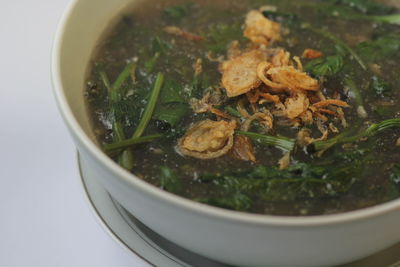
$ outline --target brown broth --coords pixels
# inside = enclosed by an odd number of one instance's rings
[[[246,12],[269,2],[285,12],[301,14],[301,19],[327,29],[353,48],[362,40],[369,40],[380,33],[389,31],[400,35],[400,26],[386,25],[379,25],[375,23],[355,20],[341,20],[335,17],[322,17],[311,7],[322,1],[314,0],[290,1],[291,5],[284,5],[285,1],[250,0],[238,1],[227,0],[197,1],[190,9],[189,14],[181,19],[172,19],[165,15],[164,9],[188,1],[168,0],[160,1],[150,0],[133,10],[127,10],[119,21],[99,44],[99,50],[93,57],[93,65],[88,79],[90,84],[86,93],[88,109],[93,121],[93,126],[101,144],[113,142],[112,125],[112,114],[109,107],[107,94],[94,63],[101,63],[111,82],[115,80],[130,58],[138,58],[137,83],[126,85],[127,103],[132,103],[134,111],[124,117],[126,136],[131,136],[145,107],[147,98],[157,72],[163,72],[167,79],[175,81],[182,85],[183,90],[189,88],[193,80],[193,64],[198,57],[203,59],[203,71],[210,85],[201,89],[208,90],[212,87],[218,87],[221,75],[218,71],[218,63],[207,61],[206,54],[209,48],[202,42],[191,42],[164,32],[163,27],[174,24],[190,32],[207,36],[211,26],[222,25],[242,25]],[[253,200],[253,205],[246,211],[255,213],[281,215],[314,215],[344,212],[372,206],[398,198],[400,194],[400,189],[389,179],[393,166],[400,160],[399,147],[394,146],[399,135],[399,130],[390,130],[385,133],[362,142],[355,143],[351,150],[373,150],[351,188],[345,192],[321,197],[302,196],[287,200],[283,197],[271,200],[267,200],[256,194],[247,196]],[[273,168],[282,156],[282,152],[278,149],[260,145],[255,145],[257,164],[235,159],[228,155],[214,160],[201,160],[180,155],[175,148],[178,139],[190,125],[205,118],[215,118],[209,114],[194,114],[190,109],[174,130],[179,133],[172,137],[137,146],[132,149],[134,163],[133,174],[158,187],[160,186],[160,166],[169,166],[181,179],[184,189],[177,194],[186,198],[193,199],[221,197],[221,188],[213,183],[203,183],[198,180],[204,173],[219,173],[249,169],[261,165]],[[369,70],[363,72],[354,60],[349,59],[345,61],[347,71],[351,72],[355,83],[361,88],[365,106],[369,116],[365,119],[360,119],[353,99],[345,97],[352,107],[346,111],[346,118],[351,126],[372,124],[386,119],[399,118],[399,84],[398,68],[399,52],[395,57],[387,59],[381,67],[382,78],[389,82],[394,89],[390,97],[377,97],[368,89],[373,73]],[[328,55],[334,55],[336,51],[332,41],[309,32],[292,31],[285,37],[285,41],[273,45],[285,48],[293,54],[300,56],[305,48],[317,49]],[[159,58],[153,71],[149,75],[145,70],[145,64],[153,55],[150,48],[155,35],[173,47]],[[337,146],[318,158],[298,150],[293,156],[295,162],[315,164],[322,160],[349,152],[341,146]],[[336,91],[346,96],[343,73],[328,80],[323,86],[324,94],[331,95]],[[163,125],[153,119],[147,128],[145,134],[151,134],[163,131]],[[285,136],[294,137],[298,129],[277,127],[276,132]],[[203,90],[193,95],[200,99]],[[243,46],[247,41],[240,36],[240,40]],[[307,3],[312,6],[303,7],[301,3]],[[338,126],[342,132],[346,130]],[[115,155],[110,155],[116,160]]]

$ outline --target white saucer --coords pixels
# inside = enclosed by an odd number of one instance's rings
[[[170,242],[157,234],[138,221],[134,216],[130,214],[114,200],[96,180],[84,176],[85,171],[81,166],[79,156],[78,161],[80,167],[81,181],[89,203],[100,223],[113,239],[130,252],[135,254],[151,265],[156,266],[170,267],[193,266],[222,267],[229,267],[227,265],[216,262],[188,251]],[[342,266],[343,267],[400,267],[400,243],[391,248],[362,260]]]

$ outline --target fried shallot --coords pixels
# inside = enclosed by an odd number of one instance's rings
[[[253,43],[267,45],[274,41],[278,41],[282,39],[281,34],[281,27],[279,23],[270,20],[264,16],[261,12],[256,10],[251,10],[247,15],[245,25],[244,36],[250,39]]]
[[[192,126],[182,138],[178,142],[178,149],[182,154],[200,159],[210,159],[217,158],[229,152],[233,145],[234,137],[234,131],[237,125],[236,121],[232,121],[228,122],[223,120],[219,121],[214,121],[207,119]]]

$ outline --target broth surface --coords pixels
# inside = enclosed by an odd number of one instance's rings
[[[301,56],[306,48],[323,52],[323,58],[338,56],[343,58],[343,65],[338,73],[325,77],[314,77],[321,83],[321,92],[330,97],[337,95],[351,107],[344,109],[348,127],[344,127],[336,116],[328,117],[340,133],[329,133],[328,141],[344,132],[355,135],[369,126],[387,120],[400,118],[399,95],[400,25],[371,21],[366,17],[400,13],[396,9],[386,8],[365,11],[363,1],[353,1],[361,5],[352,5],[350,0],[336,1],[302,0],[296,1],[283,0],[197,1],[149,0],[133,11],[127,10],[116,25],[100,42],[98,51],[94,57],[85,94],[95,133],[101,145],[116,143],[134,135],[143,115],[159,72],[165,77],[154,113],[142,136],[163,133],[163,137],[149,143],[139,144],[129,148],[133,160],[132,173],[151,184],[190,199],[212,205],[253,213],[296,216],[338,213],[368,207],[393,200],[400,196],[400,130],[395,127],[370,136],[332,146],[321,155],[312,151],[313,145],[304,148],[296,147],[290,155],[290,167],[285,170],[277,169],[278,161],[286,154],[276,147],[263,145],[253,140],[256,162],[237,159],[228,154],[215,159],[205,160],[182,155],[177,148],[178,141],[194,123],[207,119],[216,120],[216,115],[209,112],[195,114],[189,105],[190,99],[201,99],[208,92],[219,92],[224,104],[216,107],[226,112],[225,107],[236,108],[236,103],[242,96],[228,99],[221,83],[220,63],[212,60],[207,55],[210,50],[213,58],[226,57],[228,44],[237,39],[242,50],[251,42],[242,35],[247,12],[268,4],[266,16],[282,25],[284,40],[272,43],[270,47],[286,49],[293,56]],[[103,76],[105,72],[112,87],[128,63],[134,65],[123,82],[115,104]],[[336,37],[353,50],[367,66],[364,70],[353,56],[330,38],[308,29],[308,24]],[[283,136],[294,139],[303,125],[296,127],[275,125],[268,135]],[[166,26],[174,26],[202,39],[197,41],[164,31]],[[121,150],[106,152],[117,162],[121,163]],[[115,120],[121,125],[124,138],[116,138]],[[199,58],[202,62],[202,72],[197,75],[193,66]],[[310,76],[312,71],[306,66],[313,60],[300,58]],[[253,124],[250,131],[264,134],[258,124]],[[313,138],[321,135],[315,126],[310,126]],[[360,114],[360,98],[366,113]],[[351,84],[359,91],[360,96],[352,89]]]

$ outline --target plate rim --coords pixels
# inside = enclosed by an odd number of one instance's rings
[[[82,186],[82,191],[90,210],[92,214],[95,218],[97,222],[110,238],[131,255],[130,253],[132,253],[145,263],[157,267],[157,265],[149,259],[149,257],[144,256],[139,252],[132,248],[113,228],[109,223],[97,206],[90,192],[89,186],[83,173],[80,153],[78,151],[76,159],[79,175],[79,180]],[[109,194],[104,188],[104,197],[107,196],[109,202],[114,208],[114,209],[118,214],[120,218],[120,223],[122,223],[129,227],[133,232],[132,234],[142,242],[151,247],[155,254],[162,257],[167,261],[170,261],[168,266],[175,267],[182,267],[189,266],[180,260],[156,245],[155,243],[153,244],[149,243],[142,235],[127,222],[124,217],[120,212],[115,202]],[[115,217],[113,220],[117,220]]]

